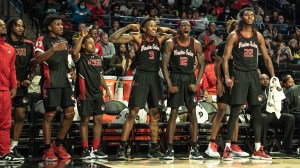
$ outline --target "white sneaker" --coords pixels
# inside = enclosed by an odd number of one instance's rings
[[[220,154],[218,152],[218,148],[216,143],[214,143],[210,142],[206,151],[204,152],[210,157],[220,157]]]
[[[250,156],[249,153],[242,151],[240,147],[239,146],[235,144],[231,144],[232,153],[232,157],[246,157]]]

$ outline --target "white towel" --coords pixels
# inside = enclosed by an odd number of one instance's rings
[[[282,101],[284,98],[285,100],[285,94],[284,96],[283,90],[281,86],[278,78],[276,77],[272,77],[270,80],[269,90],[267,102],[266,109],[266,111],[271,113],[275,112],[276,117],[279,119],[281,115]]]

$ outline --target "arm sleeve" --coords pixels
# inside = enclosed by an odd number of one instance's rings
[[[40,36],[36,41],[35,47],[34,50],[34,55],[36,52],[40,52],[44,53],[45,52],[45,48],[43,42],[44,36]]]
[[[9,66],[11,74],[10,75],[9,79],[10,85],[10,89],[12,89],[17,88],[17,84],[16,73],[15,62],[16,58],[16,54],[15,50],[11,51],[13,52],[13,55],[11,60],[10,61],[10,68]]]

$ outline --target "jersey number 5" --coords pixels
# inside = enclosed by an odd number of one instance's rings
[[[154,52],[153,51],[149,51],[149,59],[152,60],[154,59]]]
[[[186,57],[180,57],[180,65],[183,66],[187,66],[188,58]]]

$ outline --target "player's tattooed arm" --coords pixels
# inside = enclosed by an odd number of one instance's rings
[[[133,30],[137,32],[140,31],[140,25],[138,24],[130,24],[120,29],[114,33],[109,37],[109,41],[113,43],[128,43],[134,41],[134,37],[133,37],[134,35],[132,34],[138,34],[140,33],[136,33],[124,34],[129,30]]]
[[[261,52],[267,68],[270,73],[271,77],[274,77],[275,76],[273,64],[271,59],[269,55],[266,47],[264,38],[263,37],[258,31],[257,34],[259,43],[259,47]]]

